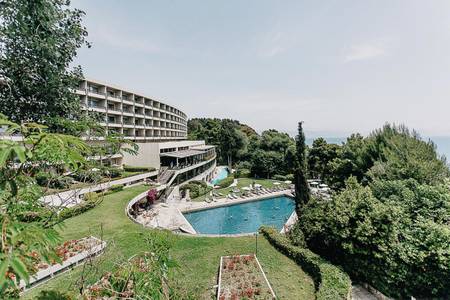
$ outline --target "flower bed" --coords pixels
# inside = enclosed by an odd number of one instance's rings
[[[61,245],[56,248],[56,253],[62,262],[58,262],[54,260],[49,263],[47,263],[40,259],[36,253],[30,253],[35,258],[36,262],[34,266],[34,270],[35,274],[31,276],[28,286],[23,280],[20,283],[20,287],[24,289],[35,285],[50,278],[55,274],[67,269],[83,261],[88,258],[96,255],[102,251],[106,246],[106,242],[100,240],[92,236],[76,240],[70,240]]]
[[[276,297],[268,281],[256,256],[254,255],[236,255],[234,256],[225,256],[221,257],[219,277],[219,284],[217,296],[217,300],[259,299],[275,299]]]

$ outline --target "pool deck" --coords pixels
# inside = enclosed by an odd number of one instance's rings
[[[222,236],[245,236],[252,235],[255,233],[235,234],[223,234],[219,235],[205,234],[198,234],[184,216],[183,213],[226,206],[261,200],[275,197],[284,196],[292,197],[292,194],[290,190],[284,190],[276,192],[244,198],[232,199],[224,198],[216,199],[212,202],[195,202],[182,200],[169,203],[160,203],[156,205],[150,210],[137,217],[136,221],[147,227],[166,229],[192,235],[213,237]],[[290,226],[298,219],[294,211],[281,231],[284,232],[286,227]]]

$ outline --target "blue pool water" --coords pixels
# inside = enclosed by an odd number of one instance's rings
[[[211,182],[211,184],[216,185],[222,180],[228,176],[228,169],[226,167],[222,167],[224,168],[221,168],[217,175]]]
[[[283,226],[294,210],[294,202],[292,198],[281,196],[267,199],[228,206],[208,209],[183,214],[198,233],[205,234],[230,234],[249,233],[256,232],[261,225],[273,226],[280,230]]]

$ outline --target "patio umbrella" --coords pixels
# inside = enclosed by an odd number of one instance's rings
[[[326,184],[320,184],[319,187],[323,188],[328,187]]]
[[[275,182],[272,184],[276,185],[280,185],[280,182]]]
[[[285,181],[284,182],[284,183],[289,184],[293,183],[291,182],[293,181],[287,180]]]
[[[312,182],[309,184],[313,186],[318,185],[318,182],[313,181],[314,182]]]

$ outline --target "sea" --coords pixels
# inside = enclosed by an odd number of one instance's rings
[[[437,150],[439,154],[444,156],[447,158],[447,162],[450,163],[450,136],[436,136],[432,137],[422,137],[423,140],[427,141],[430,139],[433,141],[437,148]],[[328,143],[341,144],[346,141],[346,137],[324,137],[324,138],[327,142]],[[312,143],[315,138],[306,138],[306,142],[308,145],[312,145]]]

